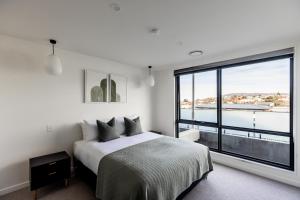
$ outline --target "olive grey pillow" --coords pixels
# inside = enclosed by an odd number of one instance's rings
[[[140,122],[140,118],[138,117],[134,119],[131,119],[124,117],[125,127],[125,133],[127,136],[131,136],[136,135],[142,133],[141,125]]]
[[[115,127],[116,122],[115,118],[112,118],[109,122],[105,123],[101,121],[97,120],[97,124],[99,137],[99,141],[104,142],[119,138],[120,136],[121,135],[117,134]]]

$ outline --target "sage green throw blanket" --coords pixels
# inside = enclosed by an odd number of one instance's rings
[[[195,181],[200,179],[213,169],[208,148],[203,145],[169,137],[162,137],[160,138],[134,145],[107,155],[101,159],[98,169],[96,197],[102,200],[173,200],[191,185]]]

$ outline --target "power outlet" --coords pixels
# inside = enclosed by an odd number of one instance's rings
[[[46,128],[46,132],[48,133],[52,133],[53,131],[53,127],[51,125],[47,125]]]

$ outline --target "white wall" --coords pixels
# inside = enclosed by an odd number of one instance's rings
[[[223,54],[207,57],[203,56],[201,59],[195,60],[171,67],[166,66],[166,69],[155,72],[156,86],[153,92],[153,98],[154,108],[153,116],[154,128],[163,132],[168,135],[174,136],[175,132],[174,126],[175,112],[174,113],[175,105],[175,90],[173,70],[175,69],[199,65],[247,56],[290,47],[295,47],[296,51],[295,56],[295,89],[294,93],[295,99],[294,106],[295,110],[294,117],[294,130],[295,152],[295,171],[293,172],[255,163],[232,157],[216,153],[211,153],[214,161],[218,162],[247,171],[300,187],[300,161],[299,156],[300,150],[299,146],[300,142],[300,123],[299,119],[300,109],[300,86],[300,71],[299,67],[300,53],[300,44],[299,40],[289,40],[285,41],[279,41],[267,44],[262,44],[261,46],[247,47],[234,51],[221,53]]]
[[[142,124],[144,130],[149,130],[151,127],[151,90],[142,82],[146,74],[146,70],[133,67],[108,60],[92,57],[57,49],[56,52],[61,58],[64,70],[62,76],[52,76],[47,74],[44,69],[44,62],[46,57],[50,52],[50,46],[44,45],[40,45],[30,42],[6,36],[0,35],[0,195],[17,188],[28,185],[28,158],[62,150],[67,150],[71,155],[73,142],[81,138],[81,130],[78,124],[81,120],[85,119],[108,118],[114,116],[122,116],[126,115],[137,114],[141,116]],[[94,69],[105,72],[121,74],[128,77],[128,102],[125,104],[116,103],[112,104],[105,103],[99,104],[84,104],[84,76],[83,69]],[[53,127],[53,133],[46,133],[46,127],[48,125]]]
[[[174,86],[175,82],[173,75],[173,70],[164,70],[160,71],[154,71],[155,81],[155,85],[153,88],[153,94],[152,101],[153,113],[152,118],[154,131],[155,130],[161,131],[164,135],[174,136],[175,126],[175,90]]]

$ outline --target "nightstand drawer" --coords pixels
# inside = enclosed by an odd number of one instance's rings
[[[50,176],[64,174],[69,171],[69,160],[62,160],[64,161],[51,162],[51,163],[36,167],[32,168],[31,171],[31,177],[34,179],[44,178]]]
[[[64,160],[60,161],[52,162],[48,164],[47,165],[47,174],[49,175],[54,174],[51,172],[58,172],[56,173],[63,172],[67,172],[65,171],[69,168],[69,164],[70,160]]]
[[[42,176],[36,178],[31,181],[31,190],[35,190],[36,189],[44,186],[57,181],[59,180],[63,180],[64,178],[63,174],[58,172],[52,172],[46,175]]]

